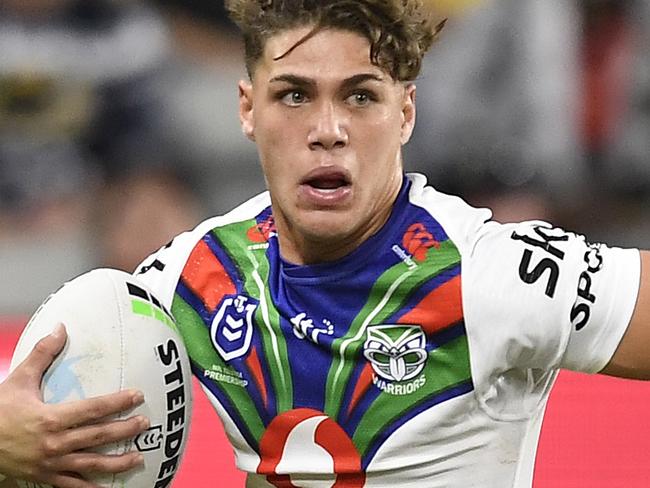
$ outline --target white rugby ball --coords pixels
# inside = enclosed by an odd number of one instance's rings
[[[59,322],[65,324],[68,336],[65,348],[45,374],[42,386],[44,402],[57,403],[79,400],[127,389],[139,389],[145,394],[145,403],[116,417],[123,418],[139,414],[149,417],[151,428],[130,440],[112,444],[93,451],[116,455],[136,449],[144,455],[144,467],[123,474],[98,476],[90,480],[104,487],[160,488],[169,487],[178,468],[188,435],[192,404],[191,389],[191,372],[186,350],[178,333],[172,316],[153,295],[149,289],[130,274],[112,269],[96,269],[73,279],[45,300],[27,325],[19,340],[10,365],[11,371],[27,356],[37,342],[52,331]],[[34,483],[25,484],[19,481],[19,485],[34,487]]]

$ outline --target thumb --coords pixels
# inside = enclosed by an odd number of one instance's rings
[[[64,325],[59,323],[51,333],[37,342],[32,350],[20,365],[16,369],[14,373],[20,377],[20,381],[34,386],[39,387],[43,376],[52,363],[62,350],[66,342],[67,334]]]

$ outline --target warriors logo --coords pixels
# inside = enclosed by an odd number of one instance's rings
[[[239,295],[235,296],[231,295],[224,299],[212,322],[211,329],[211,336],[213,344],[223,359],[229,361],[244,356],[250,348],[253,330],[253,314],[257,307],[257,302],[251,298]]]
[[[425,347],[426,341],[424,333],[420,326],[408,325],[377,325],[368,327],[366,341],[364,345],[364,355],[371,364],[374,371],[378,376],[389,382],[401,382],[413,379],[423,370],[427,357]]]

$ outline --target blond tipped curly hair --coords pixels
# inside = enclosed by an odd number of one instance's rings
[[[266,42],[269,38],[282,31],[303,26],[313,26],[312,31],[294,46],[296,47],[319,31],[325,29],[340,29],[358,33],[370,41],[370,61],[387,72],[397,81],[412,81],[418,76],[423,56],[434,41],[444,22],[434,27],[429,11],[423,8],[419,0],[226,0],[226,6],[232,19],[243,33],[245,45],[246,67],[251,78],[256,64],[262,56]]]

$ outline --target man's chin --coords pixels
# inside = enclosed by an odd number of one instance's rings
[[[301,230],[303,242],[313,250],[322,254],[323,261],[329,261],[341,258],[348,254],[362,243],[364,238],[358,235],[357,228],[350,225],[350,221],[344,222],[315,222]]]
[[[332,223],[322,223],[321,225],[315,224],[309,225],[302,229],[301,232],[306,241],[317,243],[327,243],[333,245],[347,241],[350,238],[351,230],[347,225],[336,225]]]
[[[280,239],[280,245],[285,247],[284,252],[285,258],[290,260],[293,249],[296,253],[294,257],[296,263],[305,260],[310,262],[329,261],[335,260],[346,255],[364,241],[364,226],[356,212],[347,211],[334,211],[312,210],[308,211],[304,210],[291,214],[292,218],[285,221],[286,225],[276,217],[276,223]]]

